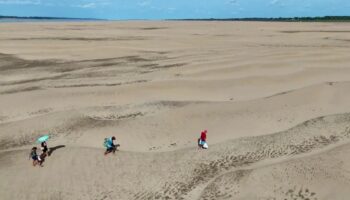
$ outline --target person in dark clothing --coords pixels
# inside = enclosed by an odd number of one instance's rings
[[[37,147],[33,147],[31,150],[30,154],[29,155],[29,159],[30,157],[33,161],[33,166],[37,166],[35,165],[39,164],[39,166],[42,166],[42,161],[41,157],[37,154],[36,149],[37,151]]]
[[[47,144],[45,141],[41,143],[41,149],[43,153],[45,156],[49,156]]]

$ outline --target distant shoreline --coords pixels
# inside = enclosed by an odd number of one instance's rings
[[[103,19],[91,18],[76,18],[60,17],[48,17],[32,16],[6,16],[0,15],[0,19],[21,19],[36,20],[34,19],[39,20],[101,20]]]
[[[335,16],[313,17],[291,17],[287,18],[283,17],[275,18],[202,18],[194,19],[196,18],[180,19],[159,19],[155,20],[145,19],[108,19],[86,18],[75,18],[53,17],[35,17],[27,16],[29,17],[9,16],[0,16],[0,22],[40,22],[44,21],[53,22],[59,22],[92,21],[149,21],[236,21],[259,22],[350,22],[350,16]]]
[[[50,22],[65,22],[84,21],[104,21],[103,19],[87,18],[74,18],[48,17],[34,17],[28,16],[30,17],[9,16],[1,16],[0,14],[0,22],[41,22],[45,21]]]
[[[226,18],[218,19],[214,18],[200,19],[182,19],[180,20],[189,21],[247,21],[274,22],[350,22],[350,16],[326,16],[322,17],[294,17],[286,18],[282,17],[276,18]]]

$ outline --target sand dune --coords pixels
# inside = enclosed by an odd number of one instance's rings
[[[283,163],[287,162],[298,168],[309,167],[310,172],[309,176],[317,180],[321,178],[312,173],[332,173],[343,170],[343,165],[338,166],[331,162],[327,165],[329,159],[336,159],[332,156],[322,156],[327,150],[348,142],[350,137],[349,114],[322,117],[307,121],[289,130],[262,136],[240,138],[212,146],[211,151],[201,151],[194,148],[187,148],[175,151],[159,153],[148,153],[121,151],[115,156],[103,157],[101,149],[74,145],[55,150],[45,163],[45,167],[41,169],[28,167],[28,160],[15,158],[25,157],[27,150],[8,151],[1,153],[1,176],[9,181],[2,183],[1,187],[5,189],[3,195],[7,199],[16,198],[39,199],[56,198],[60,199],[73,198],[77,199],[92,198],[101,198],[105,195],[111,198],[160,199],[173,198],[178,199],[187,197],[192,200],[191,191],[198,187],[204,189],[199,194],[204,198],[209,195],[211,199],[216,199],[222,196],[238,194],[242,199],[249,197],[251,192],[244,193],[248,188],[237,191],[237,187],[241,188],[250,181],[235,185],[237,177],[245,176],[245,171],[249,172],[247,176],[252,179],[253,183],[259,185],[251,174],[255,173],[259,177],[267,173],[263,171],[276,165],[279,171],[273,170],[275,174],[274,178],[276,189],[287,192],[291,188],[300,186],[293,181],[289,184],[285,182],[281,183],[279,179],[284,179],[283,167],[292,166]],[[316,163],[311,165],[318,166],[314,172],[305,160],[309,157],[311,153],[311,158],[319,156],[326,160],[312,159],[324,164],[329,168],[324,168]],[[228,191],[218,192],[217,186],[210,186],[218,184]],[[269,196],[277,195],[272,188]],[[299,173],[299,171],[287,168],[292,173]],[[13,185],[23,185],[23,189],[19,189]],[[338,178],[334,176],[334,182],[339,184]],[[221,184],[222,180],[231,184]],[[318,189],[315,185],[313,192]],[[298,184],[307,184],[307,182],[302,182]],[[328,193],[335,192],[328,189]],[[256,197],[261,196],[255,192]],[[347,176],[345,171],[342,176]],[[43,194],[37,197],[37,193]],[[291,178],[298,179],[293,175]],[[347,155],[343,151],[342,155]]]
[[[0,199],[216,199],[306,199],[313,200],[344,199],[348,196],[349,176],[347,172],[350,131],[350,95],[346,92],[350,89],[349,24],[343,23],[198,22],[91,22],[87,23],[0,23]],[[42,168],[32,166],[27,156],[37,137],[46,133],[50,134],[49,146],[55,151],[46,160]],[[116,155],[103,156],[103,138],[114,135],[122,146]],[[208,129],[209,150],[199,150],[195,142],[202,129]]]

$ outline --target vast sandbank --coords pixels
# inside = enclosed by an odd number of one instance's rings
[[[72,22],[0,23],[0,195],[1,199],[166,199],[266,199],[345,200],[350,194],[349,154],[350,148],[350,23],[311,23],[245,22],[126,21],[122,22]],[[49,146],[58,148],[46,160],[42,168],[31,166],[28,154],[37,137],[46,133],[50,134]],[[103,156],[103,139],[114,134],[122,148],[114,155]],[[210,149],[200,151],[195,143],[202,129],[207,129]]]

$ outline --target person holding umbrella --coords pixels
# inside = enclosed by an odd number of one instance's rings
[[[44,157],[49,156],[49,154],[47,144],[47,140],[49,139],[49,135],[44,135],[37,139],[37,143],[40,143],[41,145],[42,154],[41,155],[40,154],[41,158],[46,158]]]

